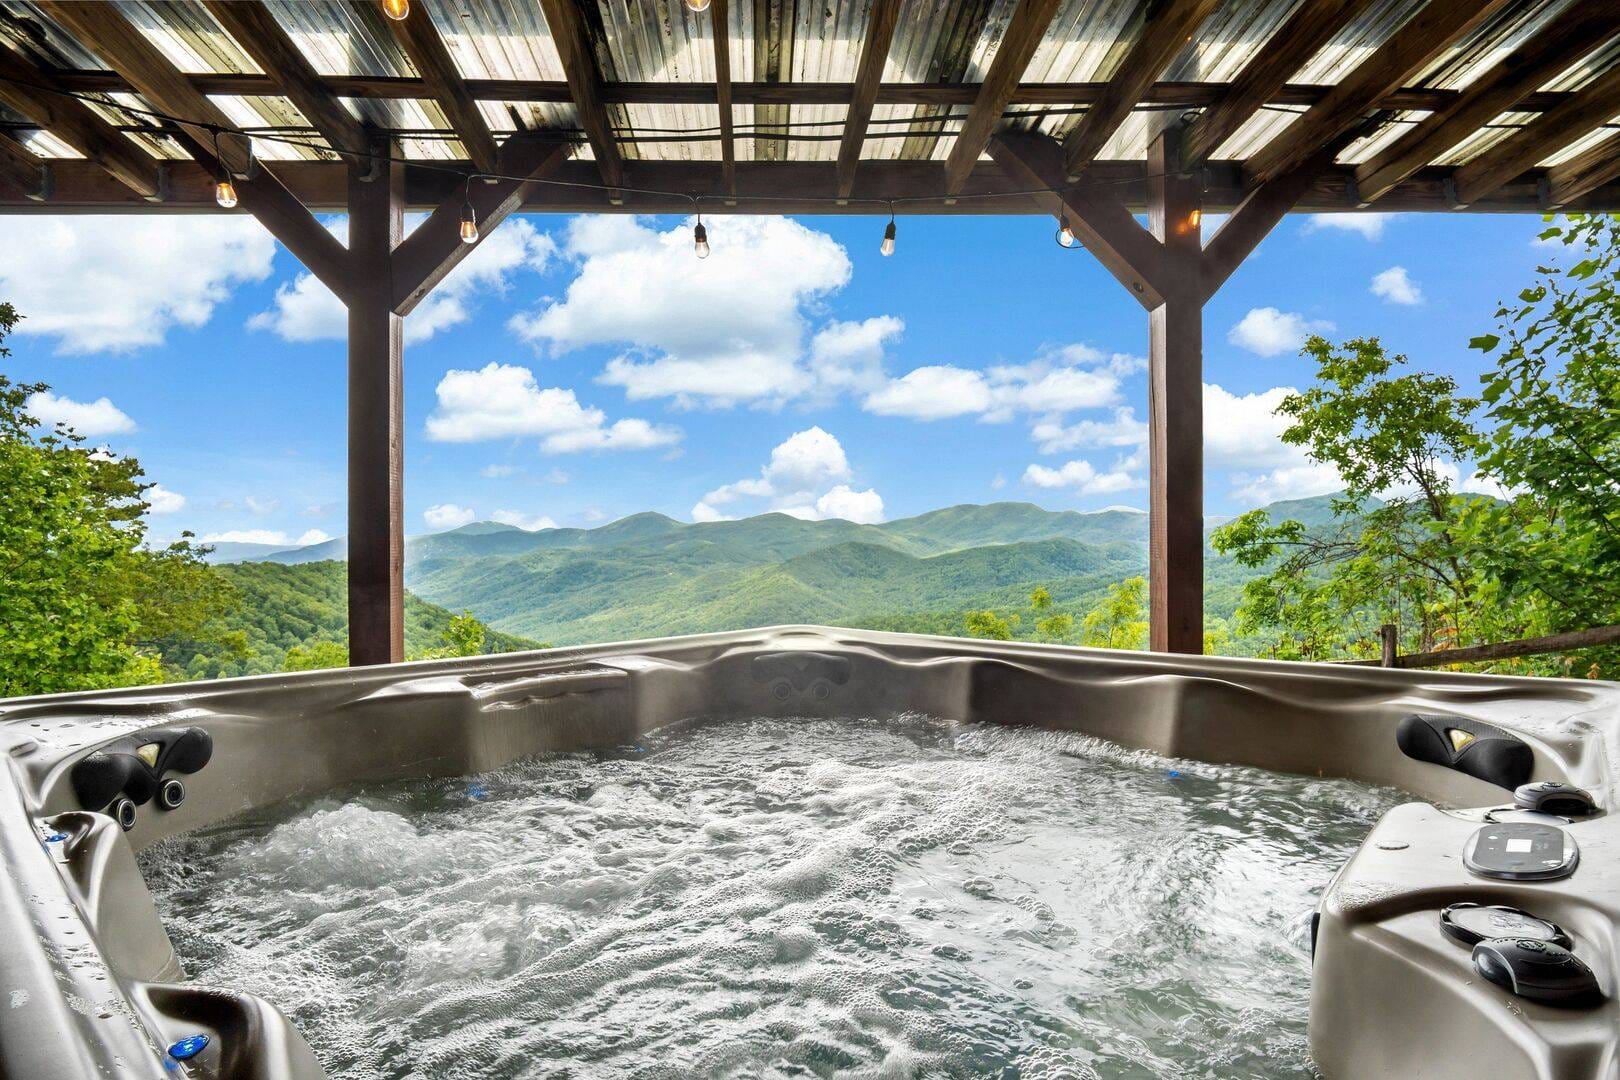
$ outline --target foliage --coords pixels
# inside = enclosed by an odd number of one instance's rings
[[[427,650],[412,658],[417,659],[437,659],[474,656],[484,653],[489,629],[468,610],[464,610],[461,615],[453,615],[443,633],[443,644],[436,648]]]
[[[143,473],[137,460],[88,447],[83,437],[62,425],[46,433],[25,409],[29,397],[48,388],[43,384],[18,384],[0,374],[0,696],[100,688],[164,681],[163,645],[177,634],[198,635],[234,604],[234,593],[213,575],[188,537],[159,550],[147,550]],[[20,318],[9,305],[0,305],[0,341]],[[211,642],[226,654],[241,649],[241,641],[222,635]]]
[[[339,641],[314,641],[307,645],[296,645],[287,650],[282,665],[282,671],[295,672],[346,667],[348,663],[347,647]]]
[[[1037,634],[1044,641],[1059,643],[1067,642],[1072,636],[1075,624],[1073,614],[1061,613],[1037,620],[1036,625]]]
[[[1148,624],[1146,620],[1147,580],[1140,576],[1133,576],[1110,586],[1101,602],[1081,619],[1083,645],[1095,647],[1132,650],[1145,648],[1148,635]]]
[[[1003,641],[1012,640],[1014,627],[1017,623],[1019,617],[1015,614],[1007,618],[1003,618],[990,611],[977,611],[967,613],[964,624],[968,636]]]

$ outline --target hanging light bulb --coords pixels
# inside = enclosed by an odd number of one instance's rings
[[[229,176],[220,178],[215,187],[215,196],[216,202],[221,208],[230,209],[238,205],[238,195]]]
[[[686,8],[695,13],[701,13],[707,11],[711,5],[711,0],[684,0]]]
[[[1065,215],[1060,217],[1060,225],[1055,238],[1058,245],[1069,250],[1080,246],[1080,241],[1074,232]]]
[[[382,0],[382,8],[385,15],[393,21],[404,21],[409,16],[409,0]]]
[[[700,259],[705,259],[709,256],[710,252],[706,229],[699,215],[694,231],[694,246],[696,255]]]
[[[894,255],[896,243],[896,224],[891,210],[891,219],[885,229],[879,252],[885,257]]]
[[[463,208],[460,225],[460,236],[462,241],[467,244],[475,244],[479,239],[479,233],[475,211],[471,203],[467,201]]]

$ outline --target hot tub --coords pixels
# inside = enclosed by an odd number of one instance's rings
[[[0,701],[0,730],[8,760],[0,785],[0,1075],[42,1080],[104,1076],[317,1078],[326,1074],[301,1033],[261,996],[187,981],[135,856],[171,838],[325,793],[416,778],[476,776],[540,754],[629,746],[678,721],[754,718],[931,717],[959,725],[1039,725],[1177,758],[1389,785],[1419,797],[1387,812],[1325,889],[1310,934],[1309,1053],[1328,1078],[1400,1077],[1565,1080],[1618,1077],[1614,931],[1620,884],[1609,757],[1620,728],[1620,687],[1607,683],[1404,672],[1367,668],[1125,653],[802,627],[783,628],[376,668]],[[1441,912],[1459,903],[1513,906],[1558,925],[1599,991],[1559,1005],[1516,995],[1477,974],[1471,949],[1441,931]],[[1578,816],[1559,803],[1544,817],[1504,809],[1513,792],[1446,763],[1409,756],[1413,715],[1450,743],[1437,757],[1476,760],[1497,749],[1495,780],[1565,781],[1592,794],[1596,811]],[[1501,875],[1486,846],[1517,852],[1521,830],[1550,829],[1568,840],[1566,863]],[[1112,813],[1153,812],[1125,801]],[[1529,856],[1507,855],[1520,871]]]

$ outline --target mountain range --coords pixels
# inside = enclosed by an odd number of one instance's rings
[[[1115,582],[1146,570],[1147,514],[1126,508],[1096,512],[1048,511],[1031,503],[959,505],[881,524],[859,524],[837,519],[808,521],[778,513],[720,522],[684,523],[657,513],[641,513],[592,529],[558,528],[531,532],[487,521],[406,540],[406,582],[416,597],[451,610],[468,609],[498,631],[559,645],[797,622],[960,633],[965,612],[989,608],[1021,610],[1035,585],[1048,588],[1057,610],[1082,614]],[[343,559],[346,541],[340,538],[308,547],[263,551],[219,544],[211,557],[215,562],[256,562],[289,566]],[[1211,613],[1228,615],[1250,573],[1210,553],[1206,573]],[[1314,526],[1331,518],[1330,497],[1273,504],[1273,517],[1293,517]]]

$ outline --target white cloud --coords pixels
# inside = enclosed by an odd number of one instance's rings
[[[529,532],[558,528],[557,523],[547,515],[528,515],[516,510],[498,509],[491,516],[494,521],[503,524],[510,525]]]
[[[1412,280],[1404,267],[1396,265],[1377,274],[1372,279],[1369,292],[1391,303],[1408,306],[1416,306],[1424,303],[1424,298],[1420,287]]]
[[[674,445],[682,437],[679,429],[636,419],[622,419],[609,424],[602,410],[582,405],[571,388],[540,388],[531,369],[491,362],[478,371],[449,370],[435,389],[439,405],[427,420],[427,434],[431,440],[445,442],[470,442],[530,436],[540,437],[542,449],[549,453],[570,453],[589,449],[632,450]]]
[[[1046,351],[1028,364],[993,366],[983,371],[951,365],[934,365],[915,368],[867,394],[862,407],[875,414],[934,420],[977,414],[987,421],[1005,421],[1019,411],[1052,419],[1066,412],[1107,406],[1118,400],[1121,377],[1137,369],[1139,359],[1124,353],[1107,356],[1089,346],[1075,345]]]
[[[50,428],[58,424],[67,426],[82,436],[93,437],[134,432],[137,428],[133,420],[104,396],[92,402],[78,402],[46,390],[31,394],[24,403],[24,411],[39,420],[43,426]]]
[[[165,488],[160,484],[154,483],[144,491],[143,497],[149,505],[148,513],[154,515],[163,515],[173,513],[183,509],[187,501],[184,495]]]
[[[472,523],[477,517],[475,510],[448,503],[431,506],[423,512],[423,518],[428,527],[435,530],[445,530],[457,528]]]
[[[884,346],[903,332],[904,322],[892,316],[878,316],[859,322],[829,322],[816,332],[811,342],[808,361],[811,377],[818,393],[829,396],[842,392],[869,392],[884,384]]]
[[[570,223],[566,253],[579,260],[579,272],[562,297],[512,319],[509,325],[521,338],[563,351],[604,344],[628,345],[628,352],[608,362],[600,381],[622,387],[632,400],[669,397],[684,405],[778,404],[813,390],[814,377],[801,360],[809,305],[848,283],[852,268],[844,248],[827,235],[783,217],[727,216],[707,222],[712,256],[701,261],[694,257],[690,222],[657,232],[639,219],[583,216]],[[882,340],[886,326],[871,326],[865,332]]]
[[[554,241],[522,217],[509,218],[464,259],[405,320],[404,333],[407,344],[419,343],[470,318],[476,296],[506,291],[513,274],[521,270],[543,271],[557,251]],[[279,287],[272,308],[252,316],[247,324],[250,329],[269,331],[287,341],[344,340],[347,335],[347,314],[344,305],[316,277],[301,272],[294,280]],[[341,240],[346,238],[346,218],[328,219],[325,227]],[[412,215],[408,223],[413,229],[427,215]]]
[[[1058,453],[1081,448],[1128,447],[1145,445],[1149,428],[1146,422],[1137,420],[1131,407],[1123,406],[1114,409],[1110,420],[1084,420],[1067,426],[1056,420],[1042,420],[1033,425],[1031,434],[1041,453]]]
[[[1283,467],[1245,480],[1232,490],[1232,497],[1250,506],[1259,506],[1281,500],[1303,498],[1327,494],[1343,489],[1344,485],[1336,470],[1330,466],[1312,462]]]
[[[330,534],[320,529],[312,528],[302,533],[294,542],[299,546],[307,546],[329,542],[332,538]]]
[[[123,352],[162,343],[171,327],[200,328],[239,283],[262,280],[270,274],[275,243],[257,222],[247,217],[172,215],[150,216],[8,216],[0,219],[0,293],[26,316],[15,332],[55,337],[59,353]]]
[[[1141,486],[1142,481],[1121,463],[1106,472],[1097,470],[1089,461],[1077,458],[1055,469],[1037,464],[1028,465],[1023,476],[1024,483],[1043,489],[1073,489],[1077,494],[1088,495],[1119,492]]]
[[[992,405],[990,386],[982,372],[946,365],[918,367],[867,395],[864,409],[879,415],[900,416],[923,420],[936,420],[986,412]]]
[[[287,548],[308,546],[327,542],[333,538],[329,534],[319,529],[309,529],[294,539],[284,530],[253,529],[249,530],[231,530],[206,534],[199,539],[203,543],[244,543],[276,546]]]
[[[256,515],[262,516],[271,513],[280,507],[280,502],[276,499],[262,499],[248,494],[244,499],[244,503],[247,509]]]
[[[1284,398],[1297,392],[1292,386],[1282,386],[1244,395],[1233,394],[1217,384],[1203,385],[1205,463],[1208,468],[1233,470],[1231,497],[1253,507],[1282,499],[1302,498],[1338,491],[1344,486],[1335,468],[1310,461],[1302,448],[1283,443],[1281,435],[1293,422],[1275,411]]]
[[[1284,312],[1270,306],[1251,309],[1228,333],[1228,342],[1263,356],[1271,356],[1299,350],[1309,333],[1330,331],[1334,328],[1331,322],[1307,319],[1298,313]]]
[[[1303,231],[1308,234],[1323,231],[1352,232],[1372,242],[1380,239],[1390,214],[1377,212],[1357,213],[1313,214],[1308,217]]]
[[[729,520],[719,507],[747,499],[769,500],[769,509],[807,519],[837,517],[864,523],[883,521],[883,501],[875,490],[856,491],[846,484],[852,473],[845,451],[836,438],[818,426],[795,433],[773,449],[770,459],[757,476],[726,484],[707,493],[691,512],[694,521]]]
[[[494,479],[510,477],[516,474],[518,470],[515,466],[500,464],[491,464],[483,467],[480,471],[480,475],[486,478]]]

